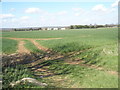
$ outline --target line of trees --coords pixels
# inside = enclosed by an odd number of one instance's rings
[[[113,27],[118,25],[109,24],[111,25],[107,24],[105,25],[72,25],[71,24],[70,29],[76,29],[89,28],[98,28],[109,27]]]
[[[41,28],[22,28],[24,29],[20,28],[22,29],[19,28],[18,29],[14,29],[14,31],[31,31],[35,30],[33,31],[37,30],[41,30]]]
[[[66,28],[71,29],[76,29],[89,28],[101,28],[110,27],[108,28],[113,27],[118,27],[119,26],[120,28],[120,24],[118,25],[112,24],[98,25],[94,24],[96,25],[89,24],[91,25],[72,25]],[[34,31],[43,30],[47,30],[47,26],[46,28],[42,28],[38,27],[39,28],[14,28],[13,31]]]

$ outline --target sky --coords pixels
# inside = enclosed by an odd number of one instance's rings
[[[81,2],[49,2],[51,1],[47,2],[24,2],[17,0],[20,2],[15,2],[15,0],[8,2],[7,0],[3,0],[1,4],[0,2],[0,6],[2,6],[2,12],[0,12],[0,19],[2,19],[2,23],[1,21],[0,24],[3,24],[0,27],[7,28],[11,28],[30,27],[35,27],[54,26],[67,26],[72,25],[97,24],[117,24],[118,22],[118,0],[111,0],[107,2],[94,2],[87,2],[89,1]]]

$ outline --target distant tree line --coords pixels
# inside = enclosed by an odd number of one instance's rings
[[[90,28],[104,28],[107,27],[105,28],[109,27],[108,28],[112,27],[116,27],[119,26],[120,28],[120,25],[111,24],[99,25],[93,24],[95,25],[89,24],[91,25],[72,25],[67,27],[67,29],[77,29]],[[34,28],[14,28],[13,31],[34,31],[45,30],[49,30],[49,27],[41,28],[40,27],[36,28],[32,27]],[[58,26],[58,30],[61,30],[59,28]],[[54,28],[53,26],[51,30]],[[63,26],[63,28],[64,28],[64,27]]]
[[[14,29],[14,31],[34,31],[41,30],[41,28],[16,28],[18,29]]]
[[[70,29],[76,29],[89,28],[97,28],[110,27],[114,27],[118,25],[111,24],[107,24],[105,25],[72,25],[71,24]]]

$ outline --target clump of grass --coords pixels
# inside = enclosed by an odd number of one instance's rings
[[[6,54],[8,54],[15,53],[17,49],[18,42],[16,40],[6,39],[2,39],[2,52]]]

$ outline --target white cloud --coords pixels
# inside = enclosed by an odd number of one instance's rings
[[[29,23],[30,17],[28,16],[21,16],[23,17],[15,18],[9,18],[11,19],[3,18],[2,20],[3,24],[9,23],[10,24],[16,24],[14,25],[22,23],[27,23],[25,22]]]
[[[117,0],[110,6],[115,7],[119,6],[118,5],[119,0]]]
[[[27,20],[31,17],[27,16],[24,16],[20,17],[20,20]]]
[[[11,22],[13,23],[19,21],[18,19],[14,18],[10,20],[12,21]]]
[[[79,16],[84,13],[85,13],[85,10],[81,8],[72,8],[73,12],[74,10],[74,14],[75,16]]]
[[[29,14],[33,13],[37,13],[41,12],[41,9],[39,8],[28,8],[24,11],[27,13],[31,13]]]
[[[118,10],[116,8],[112,8],[111,7],[110,12],[114,12]]]
[[[103,12],[107,11],[107,9],[104,5],[100,4],[95,6],[91,9],[94,11],[103,11]]]
[[[75,16],[80,16],[80,13],[75,13]]]
[[[67,14],[67,11],[61,11],[56,14],[60,15],[64,15]]]
[[[1,21],[6,22],[8,21],[5,19]]]
[[[13,12],[17,9],[14,8],[11,8],[10,11]]]
[[[24,24],[27,25],[31,23],[29,22],[33,22],[32,21],[29,16],[23,16],[19,18],[17,22],[20,22],[20,24]]]
[[[80,11],[84,11],[83,10],[82,8],[72,8],[73,11],[78,11],[76,12]]]
[[[4,18],[3,19],[7,18],[11,18],[16,17],[12,14],[0,14],[0,18]]]

